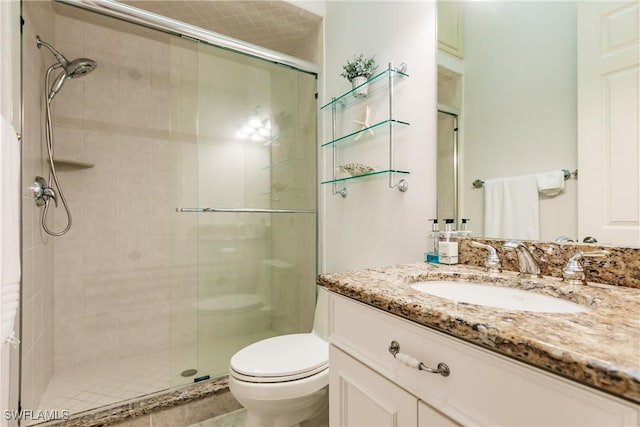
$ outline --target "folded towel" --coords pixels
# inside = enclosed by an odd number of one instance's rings
[[[539,174],[536,175],[537,183],[539,192],[545,195],[550,196],[554,196],[558,194],[565,188],[564,170],[558,170]]]
[[[539,239],[539,203],[537,178],[533,175],[526,176],[494,179],[487,179],[484,184],[484,233],[486,237],[515,239],[528,239],[535,240]]]

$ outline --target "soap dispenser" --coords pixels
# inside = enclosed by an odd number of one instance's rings
[[[458,237],[465,238],[471,237],[471,232],[468,228],[468,223],[471,219],[462,218],[460,221],[460,227],[457,233],[458,233]]]
[[[439,228],[438,219],[431,219],[428,221],[432,221],[432,232],[428,235],[427,244],[427,251],[425,254],[425,262],[435,263],[439,263],[438,248],[440,233]]]
[[[445,219],[445,230],[441,235],[438,247],[439,264],[458,264],[458,243],[455,230],[453,229],[454,219]]]

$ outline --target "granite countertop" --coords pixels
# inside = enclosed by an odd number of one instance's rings
[[[545,277],[533,280],[520,280],[514,272],[491,274],[478,267],[421,263],[417,263],[320,275],[317,282],[329,290],[521,361],[640,404],[640,289],[592,283],[585,285],[569,285],[557,278]],[[412,289],[409,285],[420,281],[458,279],[488,282],[497,286],[513,287],[563,298],[590,307],[588,312],[567,314],[523,312],[462,303],[429,295]]]

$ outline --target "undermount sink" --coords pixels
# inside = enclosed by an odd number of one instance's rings
[[[412,288],[421,292],[459,302],[505,309],[515,311],[523,311],[553,313],[572,313],[587,312],[589,308],[563,299],[513,288],[493,286],[473,282],[455,281],[429,281],[412,284]]]

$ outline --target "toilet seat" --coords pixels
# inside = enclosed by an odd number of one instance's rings
[[[305,334],[294,334],[274,337],[253,344],[239,351],[230,360],[230,374],[238,380],[255,383],[274,383],[297,380],[309,377],[328,369],[328,343],[314,334],[309,333]]]

